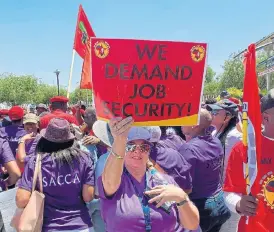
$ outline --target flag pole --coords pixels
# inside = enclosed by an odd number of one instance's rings
[[[71,85],[72,76],[74,63],[75,55],[75,49],[73,49],[72,56],[72,60],[70,68],[69,80],[68,84],[67,93],[67,98],[69,98]]]
[[[248,149],[248,115],[248,104],[249,103],[245,102],[243,104],[243,115],[242,119],[243,129],[243,136],[242,141],[244,146]],[[248,161],[246,166],[245,167],[246,188],[246,191],[247,195],[250,195],[251,191],[250,181],[249,170],[249,165]],[[247,225],[249,221],[249,217],[247,215],[246,219],[246,223]]]

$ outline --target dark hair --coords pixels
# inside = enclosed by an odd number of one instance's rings
[[[182,133],[181,126],[160,126],[161,132],[161,137],[163,137],[167,136],[166,133],[167,129],[170,127],[174,129],[176,133],[176,135],[180,136],[183,140],[186,140],[185,135]]]
[[[73,160],[78,159],[81,154],[81,152],[78,147],[74,140],[62,143],[56,143],[49,141],[42,137],[39,141],[36,148],[36,152],[44,153],[48,153],[58,161],[58,162],[63,164],[66,163],[71,165],[73,162]]]
[[[81,109],[84,110],[86,110],[86,106],[85,105],[81,105]]]
[[[238,123],[238,117],[235,117],[231,118],[228,124],[224,130],[218,137],[221,143],[224,150],[225,153],[225,141],[228,134],[231,130],[235,128],[237,123]],[[224,154],[222,162],[222,168],[220,174],[220,176],[223,183],[224,164],[225,158],[225,156],[227,154]]]
[[[213,104],[217,103],[217,100],[213,98],[209,99],[208,98],[205,102],[205,104]]]
[[[14,124],[21,123],[23,119],[23,118],[22,119],[14,120],[12,120],[12,123],[16,123]]]
[[[6,127],[12,125],[12,122],[9,117],[4,117],[2,121],[2,127]]]
[[[61,102],[54,102],[52,103],[51,104],[51,109],[53,110],[57,110],[57,109],[61,110],[65,110],[67,107],[67,103]]]
[[[228,124],[224,130],[219,136],[219,140],[221,141],[223,147],[225,146],[225,142],[227,135],[231,130],[235,128],[238,122],[238,118],[236,117],[232,117],[234,118],[231,118]]]

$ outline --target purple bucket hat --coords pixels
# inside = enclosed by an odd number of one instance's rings
[[[71,133],[70,129],[70,125],[68,121],[64,119],[60,118],[55,118],[51,119],[49,124],[46,129],[41,130],[40,135],[47,140],[54,143],[62,143],[70,141],[74,139],[76,137]]]

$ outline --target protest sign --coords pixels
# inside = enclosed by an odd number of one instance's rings
[[[123,117],[132,116],[136,125],[155,125],[162,126],[195,125],[198,123],[201,97],[202,93],[207,51],[207,44],[201,43],[174,42],[119,39],[92,38],[92,59],[91,63],[92,67],[92,78],[95,101],[95,105],[98,118],[102,120],[107,120],[114,116],[119,116]]]
[[[0,193],[0,209],[2,216],[5,228],[6,231],[9,232],[16,231],[15,229],[10,226],[11,219],[12,219],[15,213],[17,206],[16,208],[16,204],[15,200],[17,188],[15,188]]]

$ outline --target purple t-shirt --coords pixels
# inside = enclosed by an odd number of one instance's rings
[[[5,139],[1,138],[0,139],[0,167],[5,166],[3,165],[9,162],[15,160],[15,158],[12,153],[10,149],[10,147],[8,143]],[[1,168],[0,171],[0,191],[5,188],[5,185],[2,178]]]
[[[139,194],[143,193],[145,188],[145,177],[140,183],[131,176],[131,180],[128,174],[122,173],[121,184],[119,188],[115,194],[110,199],[105,196],[101,175],[97,180],[99,196],[101,199],[101,211],[103,219],[106,225],[106,231],[111,232],[116,232],[120,231],[127,232],[145,232],[145,221],[143,212],[141,204],[136,193],[133,185],[131,181],[132,180],[136,187]],[[175,226],[178,226],[177,219],[178,221],[178,214],[175,206],[173,206],[169,215],[160,208],[157,209],[154,205],[150,204],[150,212],[152,232],[175,232]],[[164,175],[166,180],[171,184],[176,184],[174,180],[170,176]],[[153,181],[151,176],[148,176],[148,184],[150,187],[154,187]]]
[[[182,189],[187,190],[192,188],[192,183],[191,174],[190,172],[191,166],[179,152],[162,144],[161,140],[156,146],[152,148],[150,155],[150,158],[156,162],[168,175],[172,177],[175,181]]]
[[[192,192],[190,195],[191,199],[196,199],[207,198],[216,194],[220,192],[222,188],[220,183],[221,179],[221,173],[222,163],[224,156],[224,152],[220,141],[216,138],[209,135],[207,136],[199,136],[192,139],[187,143],[182,146],[179,151],[181,154],[188,162],[191,166],[190,172],[191,172],[193,188],[192,187]]]
[[[181,137],[175,134],[170,134],[172,135],[169,135],[162,137],[160,141],[166,146],[173,149],[178,151],[179,149],[185,142]]]
[[[25,131],[23,126],[11,125],[10,126],[4,127],[0,129],[0,137],[7,139],[8,142],[12,152],[15,158],[16,154],[16,150],[18,147],[18,143],[20,138],[27,134],[27,132]]]
[[[0,150],[1,148],[0,157],[0,165],[2,166],[7,163],[11,161],[15,160],[15,159],[10,149],[8,142],[4,139],[0,138]]]
[[[30,140],[26,141],[25,146],[25,151],[27,155],[29,155],[35,152],[35,150],[31,150],[33,146],[34,142],[35,144],[35,139]]]
[[[34,153],[35,153],[36,149],[38,143],[41,138],[41,135],[39,134],[37,134],[34,140],[31,141],[33,141],[28,151],[28,155],[30,155]]]
[[[36,137],[35,139],[27,141],[25,145],[25,149],[26,155],[24,159],[24,165],[26,165],[31,158],[32,156],[36,156],[36,155],[35,151],[38,140],[36,140]]]
[[[74,159],[71,165],[65,164],[61,164],[51,157],[49,154],[43,155],[42,162],[43,189],[45,196],[44,220],[43,227],[43,232],[58,230],[71,230],[84,229],[92,227],[91,219],[85,203],[82,198],[82,188],[84,184],[94,186],[94,164],[90,156],[80,151],[83,154],[79,155],[79,160]],[[31,191],[36,158],[33,154],[26,166],[22,177],[19,182],[18,187]]]

